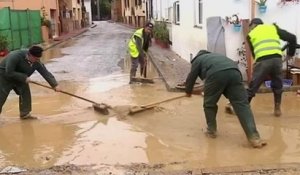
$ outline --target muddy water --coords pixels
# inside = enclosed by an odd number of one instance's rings
[[[49,57],[43,61],[50,62],[47,66],[58,78],[61,86],[64,90],[95,101],[108,103],[120,111],[116,114],[113,110],[108,117],[93,110],[90,103],[31,84],[31,89],[33,100],[33,113],[41,119],[37,121],[18,121],[18,97],[12,93],[3,109],[0,121],[0,168],[10,165],[23,166],[29,168],[38,168],[69,163],[77,165],[93,165],[97,167],[110,167],[116,165],[129,165],[133,163],[164,164],[163,168],[171,170],[210,167],[248,165],[299,162],[300,158],[299,149],[300,139],[299,134],[300,124],[300,117],[297,110],[300,105],[300,97],[296,97],[295,93],[284,93],[282,109],[284,115],[279,118],[272,117],[273,103],[272,94],[258,94],[253,101],[252,105],[258,129],[262,137],[267,140],[268,146],[260,150],[250,148],[235,115],[224,114],[224,107],[227,102],[223,97],[219,103],[218,124],[218,139],[212,139],[206,138],[203,133],[206,127],[202,105],[203,101],[201,96],[186,97],[159,105],[162,108],[156,108],[132,116],[126,115],[130,106],[135,105],[143,105],[177,96],[182,94],[167,92],[161,79],[155,79],[156,84],[140,84],[128,85],[128,78],[129,60],[120,61],[122,69],[114,68],[111,74],[95,71],[93,65],[86,70],[81,64],[80,59],[73,56],[72,48],[78,44],[82,45],[81,40],[71,40],[70,44],[66,44],[66,48],[58,47],[49,52]],[[158,76],[152,64],[148,64],[149,77],[157,78]],[[43,83],[43,79],[36,75],[32,79]],[[84,56],[89,60],[88,54],[80,53]],[[74,74],[74,69],[81,74]],[[123,118],[118,117],[122,114]]]
[[[285,93],[283,109],[284,115],[280,119],[272,116],[272,105],[266,100],[272,98],[272,94],[260,94],[254,99],[252,107],[255,111],[256,122],[262,137],[268,141],[268,146],[260,150],[250,148],[242,130],[235,116],[223,113],[223,108],[227,101],[223,98],[220,102],[220,111],[218,115],[219,134],[217,139],[209,139],[204,136],[205,124],[201,97],[184,98],[160,105],[162,110],[151,110],[118,120],[117,116],[111,111],[111,116],[105,116],[93,111],[88,103],[57,94],[55,98],[37,87],[33,87],[33,91],[41,95],[33,101],[43,104],[48,101],[55,100],[52,104],[47,104],[48,108],[42,108],[34,106],[35,111],[42,114],[39,121],[32,121],[20,122],[16,120],[7,120],[0,127],[1,140],[0,145],[1,155],[0,159],[1,167],[11,164],[28,167],[45,167],[69,163],[80,165],[87,165],[92,164],[98,167],[109,167],[113,165],[129,165],[133,163],[164,164],[165,170],[173,170],[194,168],[228,166],[299,162],[300,158],[299,151],[299,116],[296,108],[300,102],[294,93]],[[127,78],[123,77],[124,84],[109,90],[99,89],[90,81],[92,85],[88,88],[73,84],[72,87],[84,90],[82,94],[92,99],[105,99],[104,102],[117,106],[127,105],[144,104],[180,95],[166,92],[163,83],[158,81],[156,85],[138,85],[130,86],[125,83]],[[123,76],[112,76],[116,80]],[[96,98],[93,94],[98,94]],[[57,105],[62,107],[57,109]]]

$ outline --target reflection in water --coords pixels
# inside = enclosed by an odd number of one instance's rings
[[[45,50],[43,53],[43,57],[41,59],[43,63],[48,62],[53,58],[59,58],[64,56],[68,54],[62,52],[62,49],[68,47],[70,47],[76,44],[76,41],[73,39],[71,39],[67,41],[59,44],[54,47],[53,47],[50,49]]]
[[[69,149],[64,152],[62,156],[56,164],[62,164],[67,163],[83,165],[90,164],[98,163],[98,165],[103,164],[127,164],[139,162],[147,163],[147,158],[143,150],[145,147],[145,143],[144,141],[146,136],[144,133],[135,131],[131,126],[122,122],[118,121],[114,118],[109,118],[107,125],[93,121],[79,124],[80,130],[77,131],[77,135],[78,139],[76,143]]]
[[[72,145],[74,141],[74,134],[77,126],[69,126],[58,124],[47,124],[47,125],[37,122],[30,122],[19,122],[11,124],[7,124],[3,127],[0,128],[0,139],[1,137],[0,148],[2,155],[0,161],[0,167],[11,165],[16,165],[25,167],[30,168],[41,167],[45,167],[52,166],[57,160],[63,151],[65,149]]]
[[[155,78],[159,77],[155,67],[149,59],[148,58],[147,65],[147,78]],[[123,67],[125,72],[129,74],[131,66],[131,59],[129,55],[126,55],[126,58],[124,59],[124,63]],[[136,76],[137,75],[138,78],[140,75],[140,70],[138,67],[137,72]],[[129,75],[128,77],[128,83],[129,81]]]
[[[217,148],[217,144],[215,139],[207,139],[206,149],[207,149],[206,155],[204,155],[205,159],[203,161],[204,167],[209,167],[213,166],[215,167],[219,167],[220,165],[219,161],[223,161],[221,160],[219,160],[218,157],[216,149]]]

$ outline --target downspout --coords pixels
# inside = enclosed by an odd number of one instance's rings
[[[100,17],[100,0],[97,0],[97,12],[98,20],[100,21],[101,20]]]
[[[256,14],[255,16],[256,2],[255,0],[251,0],[251,19],[250,20],[254,18],[255,18]]]
[[[160,19],[162,22],[162,0],[160,0]]]
[[[248,66],[247,71],[247,80],[249,84],[252,78],[252,74],[253,68],[252,63],[253,63],[252,59],[253,60],[249,45],[247,41],[246,40],[247,35],[249,31],[249,23],[253,18],[255,18],[256,14],[255,15],[256,6],[256,2],[255,0],[251,0],[250,9],[250,21],[248,19],[246,23],[245,21],[246,27],[244,25],[244,32],[245,44],[246,50],[247,66]]]

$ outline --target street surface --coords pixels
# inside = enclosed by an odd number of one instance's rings
[[[258,94],[251,105],[254,112],[257,126],[262,138],[267,139],[268,145],[262,149],[252,149],[248,143],[236,116],[224,113],[224,107],[227,102],[223,97],[219,103],[218,124],[218,137],[214,139],[205,138],[204,132],[206,127],[202,104],[203,100],[201,96],[185,97],[159,105],[159,107],[133,115],[127,115],[130,107],[137,105],[143,105],[178,96],[183,94],[167,91],[163,82],[149,61],[148,70],[149,77],[154,78],[156,84],[138,84],[128,85],[130,62],[126,53],[127,43],[133,31],[119,24],[104,22],[99,22],[96,28],[91,28],[85,33],[47,50],[43,59],[48,70],[52,72],[59,82],[63,90],[95,101],[107,103],[113,107],[108,116],[93,110],[91,103],[32,84],[31,89],[33,100],[33,109],[32,114],[40,118],[35,121],[20,121],[18,117],[18,97],[12,92],[5,105],[0,120],[0,170],[8,166],[25,167],[30,175],[36,169],[43,169],[49,173],[85,172],[85,174],[96,172],[100,174],[133,174],[137,172],[151,173],[156,172],[172,172],[181,171],[187,174],[200,169],[209,168],[251,166],[270,167],[269,165],[279,164],[300,163],[300,118],[299,114],[300,98],[293,92],[284,93],[282,109],[283,116],[279,118],[272,116],[273,106],[273,99],[272,94]],[[40,83],[47,84],[37,72],[31,78]],[[286,174],[294,174],[293,169]],[[287,171],[280,171],[283,175]]]

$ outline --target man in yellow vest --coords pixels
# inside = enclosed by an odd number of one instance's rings
[[[131,84],[133,83],[132,79],[136,76],[136,72],[139,64],[140,64],[141,69],[141,75],[143,74],[145,67],[144,68],[145,62],[145,52],[147,52],[151,39],[151,35],[152,31],[154,25],[152,23],[148,22],[145,26],[144,28],[137,29],[131,37],[129,43],[128,42],[128,47],[131,58],[131,65],[130,76],[130,80],[129,84]]]
[[[293,57],[295,53],[297,40],[295,35],[290,33],[285,30],[281,29],[275,24],[264,24],[260,18],[253,18],[250,23],[250,31],[247,37],[248,42],[255,62],[253,68],[252,79],[249,85],[248,92],[248,100],[250,104],[252,98],[254,97],[260,86],[268,75],[271,79],[271,86],[274,96],[274,115],[278,117],[281,116],[281,108],[280,110],[283,83],[282,85],[282,53],[280,41],[281,40],[287,41],[289,47],[287,51],[287,60]]]

